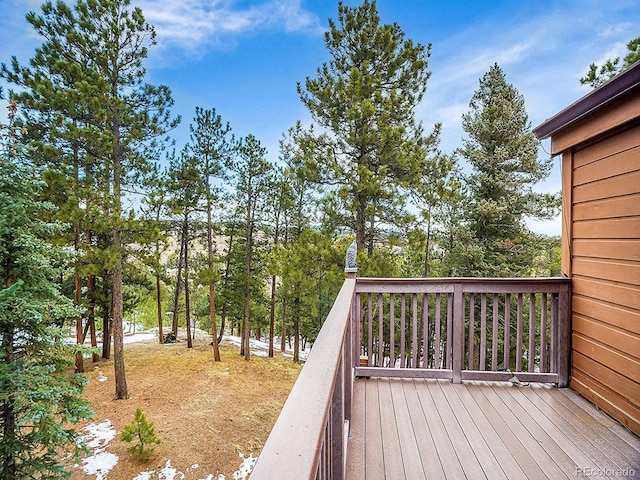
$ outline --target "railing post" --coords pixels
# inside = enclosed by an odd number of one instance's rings
[[[557,360],[558,388],[566,387],[569,385],[570,375],[571,336],[571,286],[569,282],[560,286],[558,302],[558,317],[557,340]]]
[[[452,383],[462,383],[461,373],[463,362],[464,323],[464,295],[461,283],[455,283],[453,297],[453,319],[452,332],[448,333],[453,335],[453,344],[452,348],[453,352],[452,365],[453,374]]]
[[[343,355],[338,368],[337,375],[335,382],[331,407],[330,419],[331,425],[331,435],[329,448],[331,457],[331,479],[336,480],[343,480],[344,476],[344,426],[345,428],[344,417],[345,397],[344,393],[345,364]]]

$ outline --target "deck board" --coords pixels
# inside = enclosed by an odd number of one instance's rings
[[[516,478],[543,479],[590,477],[580,473],[579,469],[591,469],[591,478],[623,478],[625,469],[640,473],[640,439],[617,422],[596,409],[592,404],[569,389],[559,389],[546,385],[515,386],[510,383],[471,381],[456,385],[444,380],[378,378],[356,379],[347,464],[347,480],[407,479]]]

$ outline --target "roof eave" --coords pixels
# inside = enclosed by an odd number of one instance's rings
[[[638,61],[602,85],[575,102],[557,114],[533,129],[534,133],[539,140],[548,138],[607,105],[628,92],[640,87],[640,61]]]

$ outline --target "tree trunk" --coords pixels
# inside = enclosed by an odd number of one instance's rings
[[[275,319],[275,295],[276,281],[276,277],[277,276],[273,275],[271,285],[271,299],[270,312],[269,335],[269,345],[268,356],[273,358],[274,354],[274,341]]]
[[[111,320],[110,322],[111,314],[111,309],[108,304],[104,306],[103,321],[103,335],[102,358],[105,359],[110,359],[111,349]]]
[[[209,288],[209,314],[211,326],[212,338],[212,343],[214,354],[214,361],[220,361],[220,356],[216,326],[215,295],[215,281],[213,277],[214,270],[213,251],[212,218],[211,195],[209,183],[209,169],[208,158],[205,170],[207,195],[207,242],[208,264],[210,277]]]
[[[156,275],[156,291],[157,313],[158,329],[159,343],[162,344],[163,342],[163,322],[162,315],[161,292],[161,283],[160,274],[157,270]]]
[[[179,302],[181,279],[182,275],[183,255],[184,257],[185,239],[184,235],[181,231],[180,248],[180,252],[178,262],[178,268],[176,282],[176,286],[174,296],[174,304],[172,320],[172,331],[173,335],[177,338],[178,328],[178,322]]]
[[[122,147],[120,137],[120,126],[117,111],[114,111],[112,128],[113,138],[113,185],[114,205],[113,218],[112,245],[115,251],[116,259],[113,271],[113,304],[112,321],[114,349],[115,393],[115,399],[128,399],[128,393],[125,369],[123,335],[123,304],[122,273],[123,251],[121,224],[122,210],[121,200],[122,196],[121,190],[122,158]],[[114,98],[118,97],[116,87]]]
[[[88,318],[87,320],[89,324],[90,330],[90,339],[92,348],[97,348],[96,326],[95,323],[95,276],[91,274],[87,276],[87,286],[88,290],[87,294],[89,301]],[[92,353],[92,360],[94,363],[98,362],[100,358],[97,353]]]
[[[116,228],[113,235],[113,243],[119,253],[113,272],[113,320],[112,324],[113,332],[114,356],[115,386],[116,388],[115,399],[124,399],[128,398],[128,391],[126,379],[124,355],[123,330],[123,302],[122,279],[122,265],[121,252],[122,246],[120,229]]]
[[[429,275],[429,265],[430,243],[431,220],[431,214],[429,211],[429,217],[427,225],[427,233],[425,249],[424,277],[427,278]]]
[[[282,315],[281,336],[281,352],[285,352],[286,348],[286,323],[287,319],[286,312],[286,302],[283,302],[282,311]]]
[[[183,236],[185,245],[184,248],[184,274],[185,306],[186,329],[187,341],[187,348],[192,348],[193,344],[192,343],[190,317],[190,299],[189,276],[188,253],[188,214],[185,213],[183,228]]]
[[[300,331],[299,326],[300,328],[299,321],[299,305],[300,299],[296,297],[295,302],[295,307],[296,305],[295,311],[293,323],[294,323],[294,347],[293,362],[299,362],[299,343]]]
[[[81,278],[76,264],[74,276],[74,285],[75,289],[74,296],[75,305],[80,307],[81,301]],[[83,325],[82,315],[76,315],[76,343],[79,345],[84,344]],[[75,369],[76,373],[84,373],[84,360],[82,352],[78,351],[76,354],[75,363]],[[77,246],[78,237],[76,237],[76,253],[78,250],[78,244]]]
[[[242,335],[242,341],[244,349],[244,354],[245,360],[250,361],[250,342],[249,327],[250,305],[250,282],[251,268],[252,230],[250,220],[247,227],[247,232],[245,262],[245,275],[244,298],[244,309]]]

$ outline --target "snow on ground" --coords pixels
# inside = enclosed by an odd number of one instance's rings
[[[117,433],[111,421],[107,420],[100,423],[93,423],[82,429],[82,439],[91,453],[82,461],[81,469],[88,475],[95,475],[97,480],[108,480],[108,473],[118,464],[118,456],[106,451],[112,440],[116,437]],[[185,474],[171,465],[171,460],[167,460],[165,466],[157,472],[153,470],[146,470],[135,476],[132,480],[185,480]],[[251,452],[246,458],[241,452],[239,456],[242,460],[238,470],[232,474],[233,480],[245,480],[251,472],[257,460]],[[209,474],[203,477],[196,474],[198,480],[227,480],[223,474]],[[186,469],[186,473],[193,474],[199,465],[195,464]]]
[[[110,443],[115,437],[117,433],[111,421],[107,420],[100,423],[92,423],[83,429],[82,438],[91,453],[82,462],[80,467],[88,475],[95,475],[97,480],[108,480],[108,474],[118,462],[118,456],[106,450]],[[147,470],[139,473],[131,480],[182,480],[186,478],[184,473],[171,466],[171,460],[167,460],[165,467],[157,471]],[[242,460],[238,470],[232,474],[233,480],[245,480],[253,469],[258,457],[254,457],[251,452],[246,458],[242,452],[238,454]],[[135,333],[126,334],[124,338],[125,344],[158,340],[157,328],[146,331],[139,330]],[[252,354],[263,357],[268,355],[269,343],[251,339],[250,346]],[[203,477],[198,476],[197,480],[227,480],[223,474],[209,474]],[[240,336],[224,336],[222,340],[234,345],[240,346],[241,342]],[[300,351],[300,360],[305,360],[310,350],[309,348],[304,351]],[[199,465],[193,465],[185,470],[191,474],[197,469]],[[102,382],[107,381],[107,377],[100,371],[98,380]],[[209,335],[206,331],[196,330],[196,335]],[[292,351],[287,349],[286,356],[292,356]]]
[[[118,463],[118,456],[106,450],[110,442],[115,438],[116,432],[111,421],[107,420],[100,423],[93,423],[82,429],[82,439],[92,454],[83,459],[81,467],[84,472],[89,475],[96,475],[96,480],[105,480],[109,471]]]

